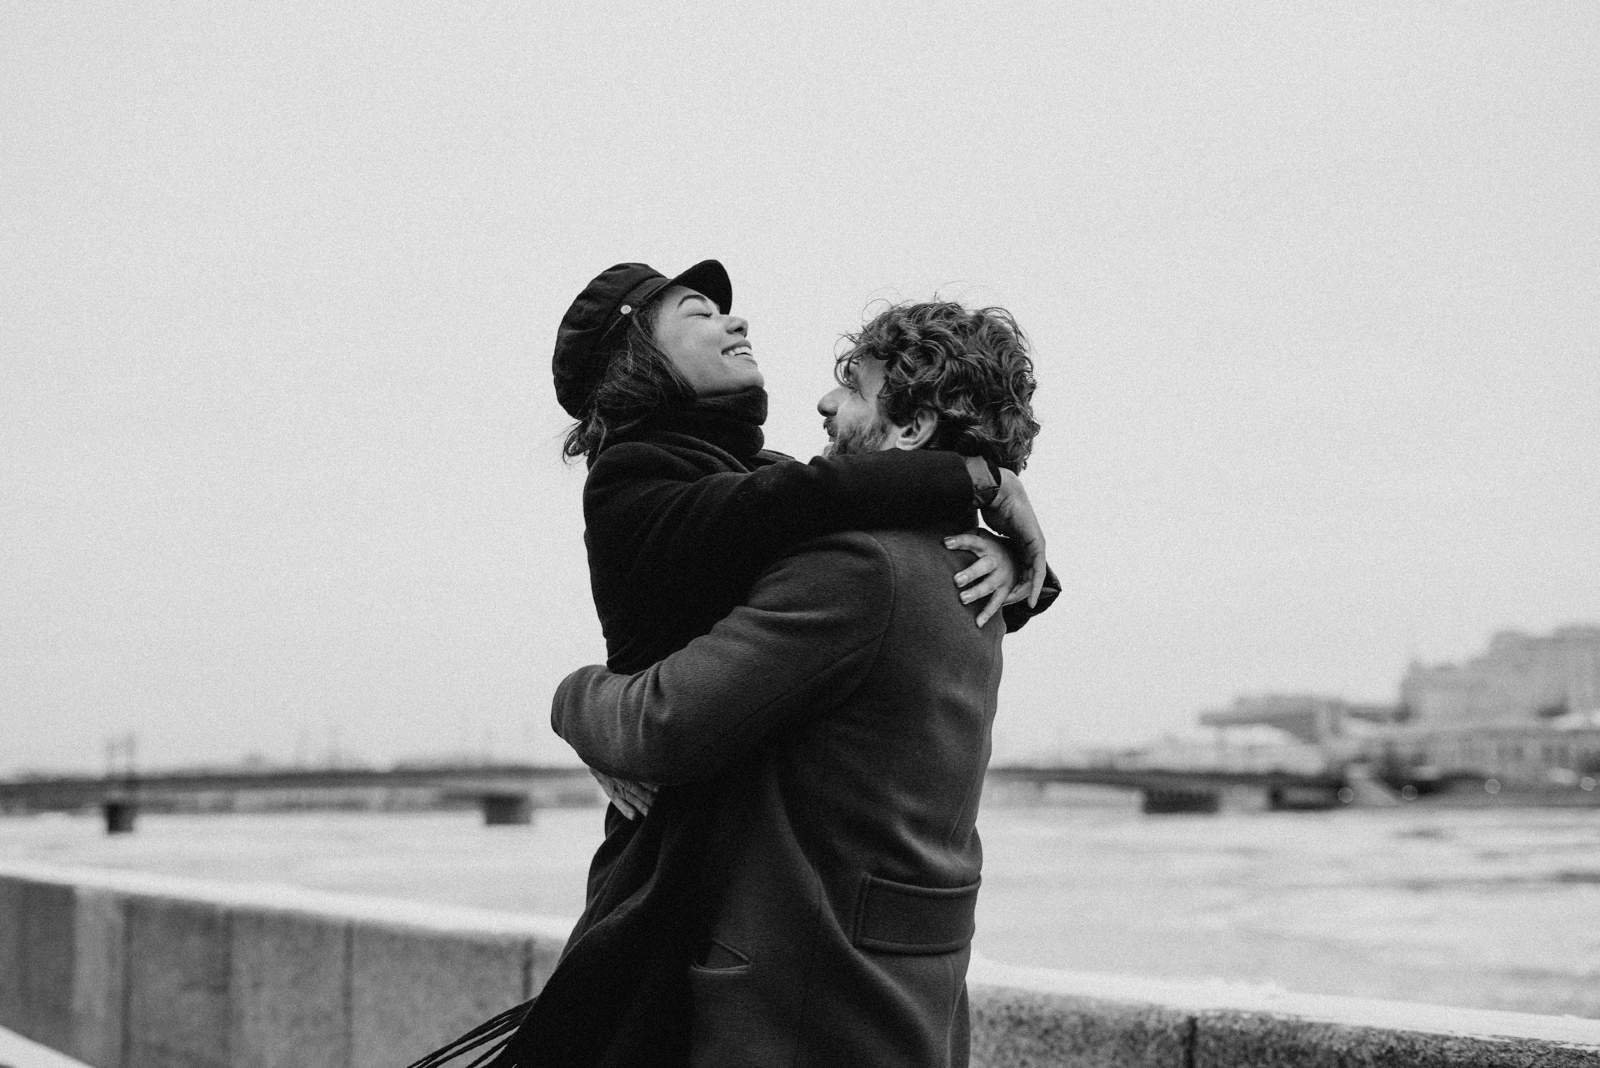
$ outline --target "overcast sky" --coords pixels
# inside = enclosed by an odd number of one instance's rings
[[[769,444],[808,457],[824,442],[814,400],[829,387],[833,346],[875,299],[946,297],[1010,307],[1036,346],[1042,435],[1026,476],[1066,590],[1056,609],[1007,643],[997,757],[1154,737],[1241,693],[1296,690],[1391,701],[1409,659],[1464,660],[1505,626],[1540,631],[1600,615],[1600,6],[1572,4],[1034,4],[621,5],[609,3],[316,5],[268,3],[8,4],[0,15],[0,767],[100,770],[106,737],[136,730],[144,767],[260,754],[278,760],[490,752],[499,759],[567,759],[547,725],[550,692],[569,669],[604,658],[581,545],[581,467],[563,466],[548,361],[557,321],[578,288],[611,262],[644,259],[671,274],[706,256],[724,260],[773,395]]]

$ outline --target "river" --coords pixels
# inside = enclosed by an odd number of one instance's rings
[[[1035,805],[987,803],[980,824],[987,853],[976,940],[979,953],[1007,963],[1085,971],[1271,984],[1284,989],[1600,1018],[1600,809],[1470,808],[1351,809],[1322,813],[1225,812],[1209,816],[1141,816],[1125,795],[1084,793]],[[220,880],[274,883],[558,916],[575,916],[581,905],[584,867],[598,836],[599,809],[548,809],[531,826],[486,828],[472,812],[141,815],[135,834],[107,837],[98,818],[56,815],[0,818],[0,857]]]

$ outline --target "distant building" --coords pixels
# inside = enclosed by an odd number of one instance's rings
[[[1582,783],[1590,790],[1600,769],[1600,626],[1565,626],[1544,637],[1509,630],[1494,635],[1486,651],[1462,664],[1410,665],[1399,692],[1408,723],[1390,739],[1389,752],[1414,765],[1426,765],[1447,773],[1483,774],[1510,784],[1539,785]]]
[[[1494,634],[1487,651],[1461,664],[1424,665],[1413,661],[1401,683],[1401,703],[1417,726],[1459,726],[1467,724],[1515,724],[1600,711],[1600,626],[1568,626],[1542,637],[1509,630]]]
[[[1600,626],[1575,624],[1542,636],[1507,630],[1493,636],[1486,651],[1460,664],[1410,665],[1400,684],[1398,705],[1360,704],[1335,697],[1307,694],[1267,694],[1238,696],[1230,707],[1201,712],[1199,722],[1229,736],[1247,728],[1271,727],[1318,748],[1331,759],[1352,758],[1434,769],[1440,773],[1492,777],[1507,785],[1539,786],[1577,784],[1594,791],[1600,772]]]
[[[1307,694],[1238,695],[1229,708],[1201,712],[1198,720],[1204,726],[1228,730],[1259,726],[1274,727],[1303,742],[1318,745],[1328,745],[1353,734],[1367,733],[1364,725],[1393,723],[1400,712],[1394,706],[1348,702],[1341,698]]]
[[[1377,756],[1396,756],[1407,766],[1432,768],[1443,774],[1492,777],[1507,785],[1540,786],[1582,785],[1585,790],[1594,790],[1596,777],[1600,775],[1600,717],[1593,714],[1585,716],[1571,715],[1545,723],[1490,723],[1456,726],[1414,726],[1399,732]]]

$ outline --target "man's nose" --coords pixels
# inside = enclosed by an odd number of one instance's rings
[[[844,387],[835,387],[820,398],[817,404],[817,411],[826,418],[832,418],[839,409],[839,395]]]

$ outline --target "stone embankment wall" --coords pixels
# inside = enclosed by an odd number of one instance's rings
[[[381,1068],[395,1068],[536,991],[552,968],[568,922],[267,887],[236,888],[176,879],[0,865],[0,1024],[98,1068]],[[1600,1066],[1600,1021],[1300,995],[1226,984],[1175,984],[1017,968],[978,962],[971,977],[975,1067],[1070,1065],[1097,1068],[1246,1068],[1253,1066]]]

